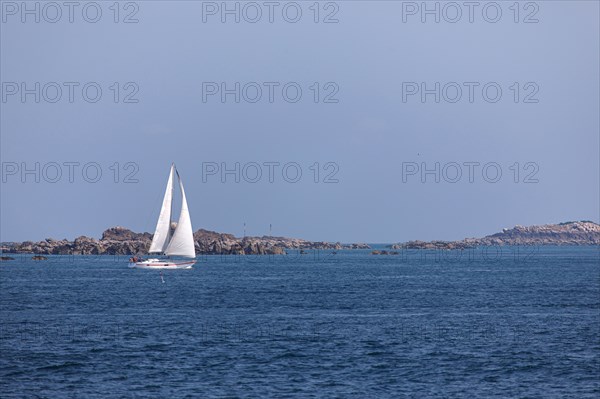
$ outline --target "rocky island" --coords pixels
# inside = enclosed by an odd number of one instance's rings
[[[132,255],[147,254],[153,235],[147,232],[137,233],[123,227],[117,226],[104,231],[100,239],[85,236],[81,236],[72,241],[66,239],[56,240],[51,238],[38,242],[2,243],[1,252],[6,254],[15,253],[28,253],[44,255],[52,254],[57,255]],[[340,243],[316,242],[292,238],[267,236],[238,238],[233,235],[200,229],[194,233],[196,253],[201,254],[217,255],[221,254],[230,255],[257,255],[286,254],[286,250],[314,250],[367,249],[371,248],[366,244],[356,244],[344,245]]]
[[[407,249],[464,249],[482,246],[580,245],[600,245],[600,225],[590,221],[576,221],[572,222],[525,227],[519,225],[482,238],[468,238],[458,241],[410,241],[387,246],[392,250]],[[37,242],[1,243],[0,254],[10,254],[27,253],[39,255],[135,255],[147,254],[152,239],[152,233],[137,233],[123,227],[117,226],[105,230],[100,239],[85,236],[81,236],[72,241],[66,239],[58,240],[50,238]],[[370,249],[368,244],[347,244],[309,241],[302,239],[270,236],[238,238],[231,234],[215,232],[199,228],[194,234],[196,254],[219,255],[272,255],[285,254],[290,250],[317,250]],[[396,251],[372,251],[373,255],[397,255]],[[4,261],[13,260],[10,256],[2,256],[0,260]]]
[[[458,241],[412,241],[390,245],[390,249],[463,249],[481,246],[505,246],[560,245],[600,245],[600,225],[590,221],[574,221],[555,224],[551,224],[525,227],[518,225],[510,229],[506,228],[501,232],[480,238],[468,238]]]

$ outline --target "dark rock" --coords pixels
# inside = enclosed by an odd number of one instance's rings
[[[352,244],[344,245],[344,249],[371,249],[371,248],[368,244],[362,243],[356,243]]]
[[[31,242],[15,243],[2,243],[2,252],[8,253],[63,254],[96,255],[106,254],[115,255],[137,255],[146,254],[151,244],[152,234],[148,233],[137,233],[123,227],[117,226],[104,231],[100,240],[84,236],[77,237],[74,241],[49,239],[35,243]],[[317,242],[312,242],[300,239],[268,236],[238,238],[231,234],[220,233],[199,228],[194,234],[196,254],[254,255],[285,255],[287,249],[297,249],[306,254],[305,250],[355,248],[363,248],[365,244],[357,244],[343,245],[339,243]]]
[[[557,224],[524,227],[518,225],[511,229],[505,229],[501,232],[481,238],[469,238],[459,241],[432,241],[428,242],[418,241],[411,241],[404,243],[391,245],[391,249],[446,249],[450,250],[459,249],[466,249],[481,246],[521,246],[544,245],[600,245],[600,225],[589,221],[583,221],[579,222],[568,222]]]
[[[113,241],[135,241],[139,240],[144,241],[152,241],[152,234],[146,232],[144,233],[136,233],[130,230],[120,226],[116,226],[108,229],[103,232],[101,240],[104,241],[112,240]]]

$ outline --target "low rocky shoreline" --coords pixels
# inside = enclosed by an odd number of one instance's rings
[[[480,238],[468,238],[458,241],[411,241],[389,245],[390,251],[382,250],[373,250],[372,255],[398,255],[397,250],[408,249],[440,249],[449,250],[474,248],[480,246],[587,245],[600,245],[600,225],[589,220],[536,226],[516,226],[498,233]],[[104,231],[100,239],[81,236],[72,241],[66,239],[56,240],[51,238],[38,242],[2,243],[0,254],[71,255],[146,255],[153,236],[149,233],[136,233],[126,228],[117,226]],[[210,255],[284,255],[289,250],[318,250],[371,249],[368,244],[346,244],[326,242],[317,242],[300,239],[269,236],[240,238],[230,234],[199,229],[194,234],[196,253]],[[8,261],[14,259],[9,256],[1,256],[0,261]]]
[[[56,240],[51,238],[38,242],[2,243],[1,253],[8,254],[27,253],[45,255],[103,255],[135,255],[146,254],[152,240],[152,233],[137,233],[123,227],[117,226],[104,231],[100,239],[81,236],[72,241],[66,239]],[[221,255],[256,255],[287,254],[286,250],[312,250],[369,249],[368,244],[356,244],[344,245],[340,243],[316,242],[292,238],[268,236],[239,238],[232,235],[201,229],[194,233],[195,246],[197,254]]]
[[[501,232],[480,238],[468,238],[458,241],[412,241],[390,245],[389,248],[396,250],[401,249],[464,249],[482,246],[513,246],[572,245],[576,246],[587,245],[600,245],[600,225],[590,221],[576,221],[557,224],[551,224],[527,227],[518,225],[510,229],[505,229]]]

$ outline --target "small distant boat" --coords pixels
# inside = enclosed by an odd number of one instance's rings
[[[195,256],[195,249],[192,226],[184,189],[182,181],[174,163],[173,163],[170,170],[167,185],[155,231],[149,251],[149,254],[163,254],[169,257],[174,256],[188,258],[180,261],[175,260],[154,258],[146,259],[131,258],[129,264],[129,268],[152,269],[190,269],[196,263]],[[177,224],[174,226],[172,222],[172,204],[174,188],[173,182],[175,174],[177,177],[182,197],[181,211]]]

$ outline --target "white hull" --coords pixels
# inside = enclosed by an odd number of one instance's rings
[[[173,269],[191,269],[196,262],[195,260],[186,261],[180,262],[167,261],[163,261],[155,259],[152,259],[139,262],[130,262],[128,265],[129,268],[148,269],[158,270]]]

